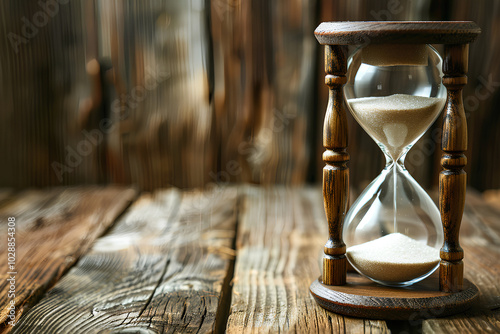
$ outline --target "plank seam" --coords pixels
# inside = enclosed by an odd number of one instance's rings
[[[216,315],[216,319],[214,329],[215,333],[225,334],[231,310],[231,305],[233,285],[232,282],[234,278],[235,266],[238,254],[237,247],[238,229],[240,221],[240,211],[244,195],[244,191],[243,193],[237,194],[234,231],[234,236],[231,248],[235,250],[235,254],[232,260],[230,261],[226,277],[224,279]],[[241,189],[239,186],[237,192]]]

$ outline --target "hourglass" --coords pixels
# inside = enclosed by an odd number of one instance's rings
[[[459,231],[465,198],[466,175],[463,169],[466,164],[467,129],[461,91],[467,80],[468,46],[481,31],[474,22],[330,22],[321,24],[315,32],[318,41],[325,46],[326,84],[329,88],[329,101],[325,117],[323,143],[326,150],[322,156],[326,164],[323,174],[323,191],[325,208],[329,229],[329,238],[324,248],[323,275],[310,286],[311,293],[321,306],[335,312],[353,316],[384,319],[399,319],[444,316],[468,309],[479,292],[474,284],[463,278],[463,251],[459,244]],[[344,100],[354,118],[381,149],[386,159],[386,165],[380,174],[360,195],[347,212],[349,185],[348,177],[347,126]],[[439,178],[439,209],[419,184],[413,179],[404,166],[405,155],[445,108],[442,139],[442,171]],[[444,61],[434,48],[428,44],[444,44]],[[347,260],[359,275],[347,274]],[[347,60],[347,48],[350,45],[358,47]],[[439,268],[438,278],[432,274]]]

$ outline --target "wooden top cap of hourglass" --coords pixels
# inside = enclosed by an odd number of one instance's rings
[[[481,31],[479,27],[472,21],[365,21],[351,22],[346,21],[342,22],[325,22],[320,24],[315,31],[315,35],[320,44],[327,45],[360,45],[371,44],[394,43],[416,44],[420,43],[431,44],[466,44],[474,41]]]

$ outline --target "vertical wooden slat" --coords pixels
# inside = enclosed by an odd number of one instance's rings
[[[305,180],[310,157],[310,139],[317,130],[310,125],[314,115],[311,111],[313,91],[313,68],[315,64],[315,43],[313,34],[316,1],[264,1],[260,0],[242,1],[212,0],[212,28],[214,49],[215,101],[214,141],[219,153],[219,163],[209,178],[209,182],[232,180],[266,184],[283,183],[302,184]],[[229,166],[237,166],[236,172]]]
[[[95,150],[85,150],[80,143],[86,139],[77,126],[79,115],[79,104],[87,94],[86,89],[88,85],[85,69],[84,18],[81,9],[82,4],[81,0],[66,2],[56,2],[48,7],[45,1],[15,1],[9,0],[0,2],[0,33],[3,37],[0,49],[0,98],[3,102],[0,117],[0,159],[3,163],[0,167],[0,184],[4,186],[20,187],[58,185],[91,182],[97,181],[94,163]]]

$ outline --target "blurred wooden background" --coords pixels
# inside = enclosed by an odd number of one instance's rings
[[[482,34],[470,48],[469,83],[464,92],[469,128],[469,184],[480,190],[500,188],[500,173],[496,172],[500,163],[500,92],[500,2],[493,0],[427,0],[421,1],[315,0],[211,0],[98,0],[48,1],[6,0],[0,3],[2,46],[0,50],[0,97],[3,105],[0,114],[0,186],[17,188],[96,183],[135,184],[144,191],[172,185],[183,188],[202,187],[212,184],[243,181],[263,184],[319,182],[321,178],[321,132],[327,96],[323,70],[323,50],[312,35],[320,21],[339,20],[474,20],[482,29]],[[351,185],[364,186],[379,173],[383,165],[383,154],[350,116],[350,123]],[[409,153],[406,167],[423,186],[430,187],[436,185],[440,157],[438,121]]]

